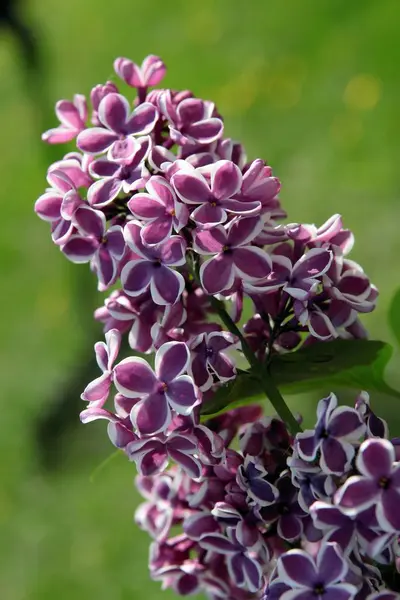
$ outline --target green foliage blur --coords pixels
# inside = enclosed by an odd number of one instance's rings
[[[173,598],[172,592],[161,592],[159,584],[150,582],[147,569],[148,537],[133,525],[132,516],[139,499],[133,488],[134,468],[120,456],[92,476],[93,471],[112,451],[102,422],[82,427],[77,421],[62,446],[54,445],[54,452],[60,453],[57,469],[47,470],[38,461],[36,422],[58,400],[80,366],[91,359],[91,344],[102,332],[91,324],[92,309],[102,303],[87,267],[70,265],[51,243],[48,227],[33,214],[33,202],[44,190],[47,163],[63,155],[63,148],[45,148],[40,142],[40,131],[57,123],[51,109],[55,101],[78,92],[88,94],[92,86],[113,76],[113,58],[124,55],[140,62],[148,53],[160,54],[168,65],[167,86],[192,89],[199,96],[215,100],[225,119],[227,133],[245,144],[250,158],[265,157],[283,182],[281,198],[291,221],[320,223],[337,211],[357,236],[352,258],[361,263],[381,292],[377,313],[363,319],[373,338],[394,342],[387,324],[387,311],[392,294],[400,284],[400,188],[398,165],[400,78],[399,3],[395,0],[351,2],[344,0],[204,0],[200,2],[159,0],[104,2],[89,0],[32,0],[23,6],[23,14],[37,36],[44,69],[39,82],[22,68],[17,41],[7,29],[1,29],[0,60],[1,233],[0,238],[1,308],[1,371],[0,597],[4,600],[117,600]],[[399,409],[395,400],[379,396],[374,405],[392,424],[392,433],[400,433]],[[304,396],[290,400],[310,424],[315,402]]]

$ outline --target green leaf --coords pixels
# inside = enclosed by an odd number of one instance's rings
[[[384,379],[384,372],[392,354],[392,347],[383,342],[363,340],[337,340],[330,342],[322,342],[294,352],[277,356],[270,362],[270,375],[282,394],[295,394],[318,390],[327,393],[337,388],[364,389],[368,391],[378,391],[400,399],[400,393],[389,386]],[[202,409],[202,415],[214,415],[226,409],[262,401],[263,397],[258,381],[250,372],[240,372],[234,381],[218,390],[210,402],[206,403]]]
[[[391,330],[396,339],[398,345],[400,348],[400,287],[395,293],[393,297],[389,308],[388,315],[388,319]]]

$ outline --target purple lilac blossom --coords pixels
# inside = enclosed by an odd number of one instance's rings
[[[56,114],[61,124],[43,134],[43,140],[53,144],[76,140],[77,148],[49,167],[47,177],[49,186],[34,205],[37,216],[50,223],[52,240],[71,261],[89,264],[101,291],[114,286],[94,316],[104,326],[105,341],[94,346],[101,375],[87,385],[81,396],[87,405],[80,415],[83,423],[106,419],[109,440],[138,467],[137,487],[146,500],[137,510],[136,523],[151,535],[150,576],[181,595],[204,593],[212,600],[315,600],[392,600],[399,595],[386,589],[378,566],[398,566],[400,522],[398,518],[398,441],[389,442],[387,425],[372,412],[368,393],[358,395],[355,408],[339,407],[333,393],[319,402],[316,425],[293,438],[279,417],[263,417],[260,403],[233,409],[205,420],[201,413],[217,392],[231,389],[245,362],[239,336],[244,336],[255,359],[263,365],[279,354],[339,337],[361,338],[367,335],[359,317],[375,308],[378,292],[360,266],[348,257],[355,239],[336,213],[320,226],[305,223],[282,223],[287,216],[278,196],[282,184],[262,158],[248,161],[243,145],[225,136],[223,118],[212,101],[196,98],[190,90],[155,89],[166,75],[166,66],[160,57],[150,54],[140,65],[123,56],[114,61],[115,74],[132,90],[134,98],[125,98],[113,81],[92,87],[89,102],[82,95],[56,103]],[[233,332],[216,313],[218,305],[226,308],[238,328]],[[142,356],[125,354],[125,348],[155,357],[154,369]]]

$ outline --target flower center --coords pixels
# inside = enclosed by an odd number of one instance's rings
[[[321,583],[319,583],[314,586],[314,595],[316,596],[320,596],[325,594],[325,589],[323,584]]]
[[[169,216],[175,217],[176,215],[176,213],[174,209],[172,209],[169,214],[171,215]]]
[[[223,253],[227,253],[231,252],[231,249],[229,245],[225,245],[224,247],[223,245],[222,251]]]
[[[159,391],[159,393],[165,393],[167,391],[168,387],[167,383],[163,382],[160,382]]]
[[[381,477],[378,483],[379,487],[383,489],[388,489],[390,484],[390,479],[386,477]]]

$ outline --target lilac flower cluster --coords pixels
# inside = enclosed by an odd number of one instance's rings
[[[309,600],[314,598],[388,600],[399,596],[383,589],[384,578],[377,565],[387,566],[398,560],[397,535],[400,525],[396,510],[400,486],[395,446],[388,439],[387,425],[372,413],[366,393],[357,398],[356,408],[339,407],[333,394],[319,402],[316,428],[302,432],[294,416],[288,420],[283,399],[274,404],[278,418],[263,418],[259,406],[237,408],[205,421],[201,415],[216,393],[245,369],[262,384],[268,376],[268,366],[275,355],[335,339],[367,337],[358,315],[374,310],[378,292],[358,264],[348,258],[354,239],[336,214],[320,227],[302,223],[284,224],[285,213],[278,197],[280,183],[263,159],[248,161],[242,145],[224,136],[224,121],[213,103],[196,97],[189,91],[155,89],[167,71],[160,57],[148,56],[140,66],[123,57],[113,64],[121,84],[109,81],[92,89],[89,103],[81,94],[55,105],[60,125],[42,135],[49,144],[76,141],[76,147],[47,170],[48,187],[35,204],[37,216],[50,223],[52,240],[72,263],[88,263],[97,278],[99,291],[110,293],[94,317],[104,325],[105,339],[94,346],[101,374],[81,394],[87,406],[80,415],[83,423],[105,418],[110,440],[138,467],[137,487],[147,501],[136,512],[137,523],[151,535],[150,576],[183,595],[204,591],[211,598]],[[133,104],[119,91],[122,85],[137,90]]]

